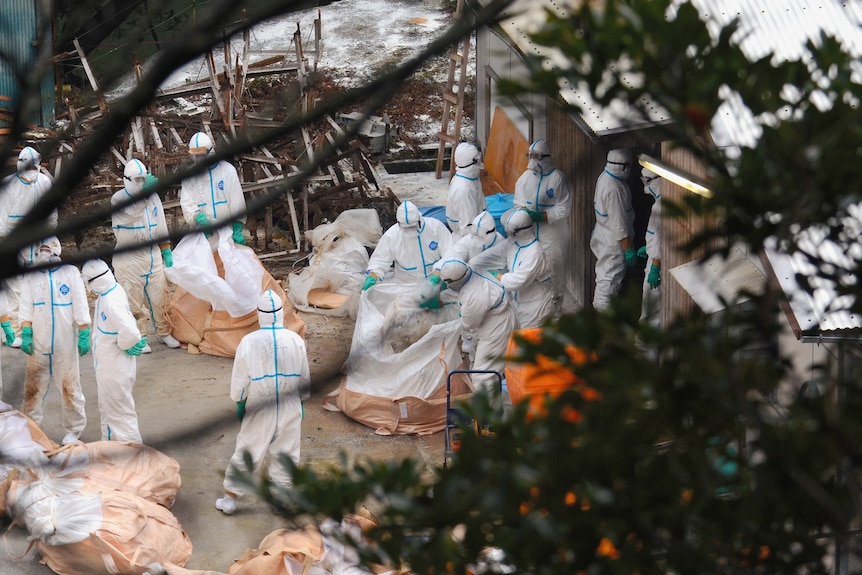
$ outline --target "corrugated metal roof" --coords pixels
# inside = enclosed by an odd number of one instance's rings
[[[787,298],[793,318],[799,329],[798,337],[835,332],[858,331],[862,326],[862,317],[850,310],[856,298],[849,295],[839,296],[832,281],[819,276],[808,255],[818,258],[833,265],[837,271],[846,273],[847,281],[856,282],[852,262],[845,253],[846,247],[825,239],[826,231],[816,228],[811,228],[800,235],[800,250],[789,255],[773,241],[766,246],[765,254],[779,283]],[[798,275],[807,277],[814,290],[810,293],[796,282]]]
[[[565,82],[560,92],[561,97],[569,103],[580,107],[582,120],[595,135],[600,136],[671,121],[670,116],[655,103],[646,99],[642,102],[640,108],[633,108],[618,100],[605,107],[598,105],[593,99],[585,84],[573,86]],[[564,62],[556,50],[537,45],[530,40],[529,34],[539,28],[545,21],[545,9],[561,15],[566,13],[566,2],[555,0],[516,0],[509,11],[510,15],[500,22],[501,27],[519,50],[525,54],[542,56],[552,62]],[[623,79],[635,86],[640,81],[637,74],[623,74]],[[648,115],[644,117],[643,109]]]
[[[806,52],[805,43],[809,41],[817,42],[822,31],[837,38],[851,54],[862,55],[862,0],[758,0],[690,0],[713,36],[734,19],[739,17],[739,28],[735,37],[744,53],[753,60],[773,52],[777,61],[803,58]],[[564,85],[560,94],[567,102],[580,106],[584,123],[598,136],[639,128],[648,125],[673,121],[667,112],[648,99],[640,103],[648,117],[617,100],[606,107],[599,106],[592,99],[585,85],[574,86]],[[558,14],[565,14],[567,2],[556,0],[516,0],[510,11],[512,15],[501,21],[501,27],[522,53],[543,56],[553,63],[559,59],[558,52],[533,44],[528,35],[544,23],[544,11],[548,9]],[[769,117],[755,119],[735,93],[724,89],[725,104],[717,111],[712,123],[714,140],[722,147],[754,146],[761,133],[759,121],[769,121]],[[633,84],[639,81],[637,75],[631,74],[626,77]],[[859,68],[862,78],[862,64]]]
[[[862,0],[821,0],[816,2],[803,0],[774,0],[762,1],[740,0],[691,0],[691,4],[698,9],[713,37],[734,19],[739,18],[739,27],[733,38],[750,60],[760,59],[771,52],[776,63],[792,60],[807,60],[806,43],[810,41],[818,45],[821,32],[837,38],[847,52],[855,56],[862,56]],[[755,119],[736,94],[724,89],[725,103],[719,109],[712,122],[714,142],[723,147],[754,147],[761,134],[760,122],[769,122],[772,118],[768,116]],[[857,62],[856,66],[862,82],[862,67]],[[818,103],[824,107],[829,105],[825,97]]]

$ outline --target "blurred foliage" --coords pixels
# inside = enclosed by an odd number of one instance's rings
[[[779,314],[776,294],[768,293],[715,315],[679,317],[660,331],[630,320],[638,303],[622,297],[605,314],[586,309],[548,325],[540,342],[521,341],[521,362],[562,366],[578,376],[572,389],[545,404],[546,415],[537,415],[521,403],[502,417],[489,397],[479,394],[463,410],[495,431],[493,438],[465,432],[453,461],[427,477],[418,461],[359,462],[316,473],[305,467],[294,468],[294,488],[277,492],[264,485],[264,494],[292,520],[339,518],[365,504],[376,512],[379,524],[361,551],[369,561],[393,565],[403,560],[416,574],[482,572],[476,561],[488,547],[501,550],[504,558],[488,571],[545,574],[616,573],[832,573],[836,541],[846,550],[848,531],[859,527],[861,424],[851,416],[862,401],[859,373],[848,364],[812,366],[820,391],[781,405],[775,400],[791,364],[775,345]],[[782,61],[767,54],[751,63],[739,48],[736,23],[711,34],[691,4],[652,0],[610,0],[574,5],[564,17],[548,12],[546,25],[531,39],[556,51],[554,58],[534,58],[529,85],[500,84],[506,92],[529,90],[557,96],[561,82],[588,86],[598,104],[621,98],[635,107],[657,102],[674,119],[666,137],[702,158],[716,197],[667,208],[666,215],[695,211],[715,216],[716,227],[690,239],[690,247],[743,243],[755,254],[773,236],[793,247],[799,230],[821,225],[824,237],[851,245],[859,234],[845,215],[857,198],[860,146],[859,85],[851,74],[856,61],[834,39],[823,36],[798,60]],[[720,149],[705,136],[709,121],[732,93],[751,110],[762,134],[755,148]],[[858,254],[850,250],[845,267],[811,257],[823,276],[842,280],[840,289],[855,297],[858,282],[845,280],[855,271]],[[845,348],[858,361],[857,345]]]

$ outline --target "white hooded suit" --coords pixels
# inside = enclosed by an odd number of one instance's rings
[[[51,188],[53,182],[47,175],[38,171],[42,156],[29,146],[22,149],[18,156],[17,173],[9,175],[0,182],[0,238],[8,237],[14,228],[22,221],[25,216]],[[13,277],[6,280],[5,285],[7,293],[7,314],[11,319],[13,329],[15,329],[19,313],[19,300],[21,289],[21,277]],[[21,265],[28,267],[34,263],[39,246],[33,244],[20,252],[18,258]],[[52,230],[57,228],[58,216],[57,211],[53,209],[46,221]]]
[[[510,240],[507,256],[508,271],[499,278],[500,282],[512,296],[514,306],[517,312],[520,329],[540,327],[543,323],[554,311],[554,297],[551,279],[552,275],[542,247],[536,236],[535,226],[524,221],[522,228],[507,226]],[[515,219],[510,217],[510,223]]]
[[[518,328],[516,312],[510,304],[504,286],[489,276],[473,271],[462,260],[447,260],[441,270],[441,276],[449,288],[458,293],[462,328],[462,337],[468,345],[473,344],[475,353],[471,369],[496,371],[503,374],[505,351],[512,331]],[[491,374],[473,374],[471,378],[475,391],[484,390],[490,393],[495,392],[496,378]],[[452,274],[448,272],[452,267],[466,269],[468,273],[455,281],[451,281]]]
[[[20,324],[31,323],[33,332],[33,354],[28,356],[25,379],[25,393],[21,411],[37,424],[41,424],[43,417],[43,405],[52,380],[61,395],[63,426],[67,433],[79,435],[86,427],[85,398],[81,388],[78,350],[79,326],[90,326],[89,306],[80,272],[75,266],[62,264],[57,256],[57,266],[28,274],[22,278],[19,319]]]
[[[392,226],[383,234],[369,260],[368,271],[381,279],[386,278],[389,269],[394,263],[394,281],[399,284],[417,283],[432,274],[434,265],[453,244],[451,233],[442,222],[433,218],[422,217],[417,207],[411,201],[404,201],[399,207],[396,216],[399,222]]]
[[[626,182],[628,169],[619,164],[608,161],[604,170],[597,180],[594,201],[594,207],[596,222],[591,236],[590,247],[597,260],[595,269],[596,281],[593,302],[593,307],[600,310],[607,309],[610,304],[610,298],[619,292],[625,275],[627,266],[624,252],[620,242],[626,238],[630,240],[634,237],[634,213],[629,188]]]
[[[644,277],[642,296],[642,307],[641,320],[650,320],[652,324],[657,326],[660,322],[661,285],[653,289],[649,282],[649,273],[651,265],[654,260],[661,261],[661,179],[653,174],[654,179],[644,185],[644,192],[653,197],[654,201],[652,206],[645,236],[645,245],[647,257],[646,270]]]
[[[261,296],[258,311],[259,329],[244,336],[236,350],[231,380],[230,397],[235,402],[246,401],[246,409],[236,441],[235,450],[225,474],[224,491],[231,496],[242,495],[247,488],[234,477],[235,470],[244,470],[244,453],[249,453],[256,474],[259,470],[268,452],[270,456],[269,477],[278,486],[291,487],[290,475],[277,460],[286,455],[298,464],[300,459],[301,422],[303,413],[302,402],[310,397],[310,375],[305,342],[298,334],[284,327],[284,318],[281,299],[270,289]]]
[[[455,174],[450,181],[447,198],[446,211],[447,223],[452,232],[455,241],[468,234],[467,226],[481,211],[488,209],[479,178],[481,154],[477,148],[471,144],[463,142],[457,146],[452,159],[456,165]]]
[[[94,315],[93,346],[94,364],[101,424],[101,440],[106,441],[110,440],[142,443],[133,394],[136,377],[136,358],[125,352],[141,341],[141,335],[130,309],[126,294],[104,262],[97,260],[85,264],[82,273],[89,289],[98,296],[95,305]]]
[[[246,222],[244,211],[246,207],[242,188],[235,167],[223,159],[207,168],[204,172],[183,180],[180,195],[180,203],[185,221],[192,227],[198,227],[195,218],[196,211],[205,214],[210,224],[223,224],[228,227],[234,221]],[[210,242],[214,249],[218,246],[218,233],[232,235],[229,227],[213,232]]]
[[[542,152],[544,157],[538,160],[530,159],[528,167],[516,182],[512,206],[516,208],[525,208],[534,212],[544,213],[544,221],[537,222],[537,236],[543,248],[553,273],[553,286],[557,306],[561,306],[567,279],[564,273],[566,252],[569,248],[571,235],[569,220],[573,190],[571,182],[565,173],[555,168],[545,140],[538,140],[530,146],[530,153]]]
[[[169,335],[172,331],[165,312],[165,301],[167,293],[167,283],[160,246],[153,241],[159,237],[164,242],[168,232],[163,206],[158,194],[153,194],[145,199],[113,212],[112,217],[112,226],[118,248],[152,242],[147,246],[138,249],[114,254],[112,261],[116,278],[126,292],[140,332],[145,336],[148,332],[148,320],[152,321],[157,334],[161,336]],[[127,187],[114,193],[111,199],[112,207],[134,195]]]

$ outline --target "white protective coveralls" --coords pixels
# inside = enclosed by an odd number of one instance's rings
[[[93,346],[94,364],[101,424],[101,441],[109,440],[142,443],[133,393],[136,376],[136,358],[126,352],[140,343],[142,338],[130,309],[125,291],[116,281],[113,274],[103,260],[93,260],[85,263],[81,273],[88,289],[98,296],[95,305],[94,315]]]
[[[452,235],[442,222],[433,218],[422,217],[418,208],[409,200],[404,202],[398,207],[396,215],[397,223],[389,228],[382,236],[369,260],[367,275],[373,275],[380,280],[384,280],[394,263],[394,281],[400,285],[419,282],[432,273],[434,265],[453,244]]]
[[[525,211],[518,210],[511,214],[505,226],[510,241],[507,254],[507,263],[508,271],[498,279],[510,294],[517,312],[520,329],[541,327],[544,321],[554,313],[554,304],[551,274],[541,243],[537,240],[535,224]]]
[[[505,364],[505,352],[512,331],[519,328],[516,312],[510,304],[504,286],[491,277],[472,270],[469,265],[461,260],[452,259],[445,261],[440,271],[441,277],[448,287],[459,294],[459,301],[462,329],[462,349],[474,358],[470,369],[496,371],[502,374]],[[489,393],[496,392],[497,380],[493,374],[472,374],[471,379],[475,391],[483,390]]]
[[[443,255],[434,266],[434,270],[438,272],[444,261],[451,259],[460,259],[470,264],[473,269],[482,272],[492,272],[497,273],[505,270],[507,245],[506,238],[497,231],[494,217],[487,211],[482,211],[472,219],[466,228],[466,234],[455,242]]]
[[[194,228],[200,226],[195,217],[199,213],[204,214],[210,224],[223,224],[227,226],[213,232],[209,240],[214,252],[218,247],[218,234],[232,235],[230,224],[234,222],[246,222],[244,211],[246,206],[242,189],[235,167],[227,161],[219,160],[207,168],[204,172],[183,180],[180,195],[180,203],[185,221]],[[190,150],[205,149],[205,155],[214,153],[212,142],[206,134],[196,133],[190,141]],[[196,152],[192,157],[205,158]]]
[[[52,185],[50,177],[39,171],[42,156],[34,148],[27,146],[22,149],[17,158],[17,172],[6,177],[0,184],[0,238],[6,238],[23,218],[50,189]],[[19,313],[19,300],[21,288],[21,278],[17,276],[6,280],[4,287],[7,294],[7,310],[5,316],[10,322],[18,335],[20,331],[16,326]],[[18,253],[19,263],[25,267],[33,265],[40,245],[34,244]],[[53,210],[46,221],[51,229],[56,229],[58,220],[57,210]],[[17,348],[20,344],[20,337],[16,339]],[[12,345],[11,341],[6,345]]]
[[[654,263],[661,268],[661,178],[651,171],[645,168],[642,171],[642,180],[644,184],[644,192],[654,199],[649,218],[645,235],[645,251],[647,256],[646,271],[643,284],[641,321],[649,321],[651,325],[656,326],[660,325],[661,284],[654,288],[650,285],[649,278],[650,269]]]
[[[303,415],[302,402],[310,398],[310,374],[305,343],[299,335],[284,327],[282,301],[274,291],[266,290],[261,296],[258,306],[259,329],[246,335],[237,348],[231,377],[230,396],[234,402],[245,402],[245,411],[237,437],[235,449],[225,473],[224,490],[229,497],[237,497],[249,489],[235,476],[245,470],[244,453],[249,454],[257,475],[266,455],[269,454],[269,477],[275,485],[288,489],[291,485],[290,473],[279,463],[279,458],[286,456],[298,465],[300,458],[301,423]]]
[[[479,178],[481,166],[481,152],[472,144],[463,141],[456,148],[453,155],[453,160],[455,164],[455,174],[450,181],[447,198],[446,209],[446,219],[455,241],[467,235],[466,227],[481,211],[488,209]]]
[[[19,317],[20,325],[32,327],[33,354],[27,356],[24,395],[21,411],[40,426],[43,418],[43,405],[52,381],[60,392],[63,423],[67,435],[63,440],[64,444],[76,441],[86,426],[85,401],[80,380],[78,340],[80,330],[84,327],[89,338],[90,313],[84,285],[80,272],[75,266],[60,262],[61,244],[55,236],[42,242],[50,251],[43,252],[45,257],[37,254],[36,262],[49,261],[57,265],[28,274],[22,278]]]
[[[512,201],[513,207],[526,209],[538,214],[540,218],[536,223],[539,240],[553,272],[553,284],[556,309],[561,310],[564,303],[563,298],[566,291],[565,262],[566,253],[571,242],[571,232],[569,224],[569,214],[572,209],[572,183],[566,174],[555,168],[547,140],[537,140],[531,144],[528,153],[527,168],[515,184],[515,191]],[[574,302],[570,302],[566,304],[567,309]]]
[[[608,151],[606,167],[597,180],[594,201],[594,207],[596,222],[591,236],[590,247],[597,260],[595,269],[596,283],[593,300],[593,307],[598,310],[608,309],[610,303],[610,298],[620,290],[627,268],[623,243],[632,244],[634,233],[634,221],[635,217],[629,188],[626,182],[633,160],[630,151],[623,149]]]
[[[149,331],[148,321],[152,321],[157,335],[164,338],[171,335],[171,327],[165,312],[167,289],[162,250],[170,250],[170,242],[163,239],[161,244],[154,243],[136,250],[116,253],[112,261],[116,279],[126,292],[130,306],[141,334],[146,335]],[[112,227],[118,248],[152,242],[157,238],[167,238],[168,231],[163,206],[158,194],[154,193],[145,199],[113,212],[112,217]],[[114,193],[111,200],[112,207],[141,193],[144,186],[143,178],[147,177],[147,169],[138,159],[132,159],[126,166],[124,173],[125,188]]]

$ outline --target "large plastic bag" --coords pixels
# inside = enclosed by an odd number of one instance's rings
[[[6,513],[6,494],[9,484],[8,480],[11,474],[21,469],[41,469],[47,467],[49,460],[47,453],[58,448],[57,444],[50,440],[38,426],[31,419],[0,400],[0,514]]]
[[[460,368],[461,356],[458,341],[461,331],[461,324],[455,305],[436,310],[426,310],[412,304],[422,284],[401,285],[389,283],[381,283],[362,293],[345,375],[339,387],[325,398],[323,408],[333,411],[341,411],[353,419],[375,428],[377,434],[427,434],[442,430],[445,426],[446,383],[449,372]],[[462,397],[473,391],[460,383],[453,391],[453,397]],[[386,317],[386,312],[394,307],[397,311]],[[402,349],[416,337],[420,338]]]
[[[16,524],[23,525],[36,543],[45,563],[58,575],[114,575],[118,573],[142,573],[147,565],[157,562],[185,565],[191,556],[192,544],[174,516],[164,507],[130,493],[109,490],[85,478],[30,477],[13,482],[6,497]]]
[[[201,234],[189,234],[182,239],[173,251],[173,266],[165,270],[167,278],[199,299],[209,302],[214,310],[225,311],[233,317],[241,317],[253,311],[256,307],[260,294],[260,287],[265,271],[251,248],[234,244],[230,236],[226,234],[219,234],[218,254],[224,264],[224,278],[219,275],[214,257],[208,240]]]
[[[305,311],[339,317],[350,316],[355,318],[361,286],[364,281],[369,258],[367,248],[373,248],[381,238],[382,231],[377,213],[374,209],[356,209],[343,211],[334,222],[318,226],[306,234],[312,243],[312,252],[308,266],[298,273],[291,274],[288,278],[288,297],[295,308]]]
[[[153,448],[145,445],[113,441],[98,441],[90,443],[77,442],[63,447],[51,454],[48,472],[56,476],[66,478],[85,478],[110,490],[122,491],[134,494],[167,508],[171,508],[181,485],[180,466],[176,460]]]

